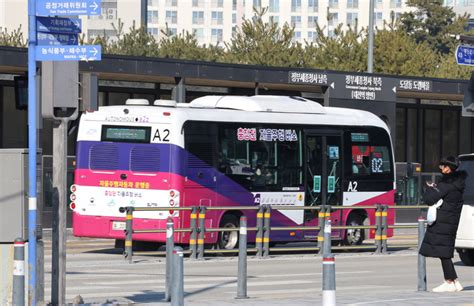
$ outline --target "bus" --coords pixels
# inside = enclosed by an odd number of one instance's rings
[[[75,177],[70,207],[73,211],[73,234],[78,237],[112,238],[119,242],[124,240],[125,215],[119,211],[119,207],[169,207],[171,211],[134,212],[134,229],[165,229],[168,216],[172,217],[175,228],[190,228],[190,211],[172,209],[176,207],[211,206],[225,207],[270,205],[304,207],[324,205],[343,206],[348,209],[336,209],[331,213],[332,225],[375,225],[375,210],[357,207],[379,204],[394,205],[395,187],[394,159],[389,129],[384,121],[370,112],[343,108],[325,107],[318,103],[301,97],[269,96],[251,96],[207,96],[198,98],[189,103],[178,103],[168,100],[156,100],[151,106],[147,100],[130,99],[123,105],[100,107],[98,111],[84,113],[80,120],[77,141]],[[310,209],[293,210],[273,209],[271,215],[271,226],[318,226],[318,211]],[[238,228],[240,216],[247,215],[249,227],[255,226],[256,214],[254,210],[211,210],[206,213],[205,228]],[[374,238],[374,230],[349,229],[332,231],[332,241],[346,245],[360,245],[367,238]],[[318,232],[314,230],[288,230],[271,232],[271,242],[316,241]],[[205,233],[205,243],[221,249],[232,249],[238,245],[238,233],[234,231]],[[164,233],[135,234],[133,240],[163,244],[167,240]],[[189,244],[189,233],[175,233],[175,244]],[[388,225],[394,225],[394,210],[389,208]],[[255,239],[255,233],[249,233],[249,242]],[[392,236],[394,230],[388,229],[388,237]]]

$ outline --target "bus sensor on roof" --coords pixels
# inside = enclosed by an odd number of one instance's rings
[[[149,101],[146,99],[127,99],[125,104],[128,105],[149,105]]]

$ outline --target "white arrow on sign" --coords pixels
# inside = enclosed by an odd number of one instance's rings
[[[335,88],[335,84],[333,81],[330,85],[330,87],[334,89]]]
[[[96,11],[98,7],[97,3],[94,1],[93,4],[92,4],[89,6],[93,8],[93,11]]]
[[[74,36],[72,36],[72,44],[75,44],[76,42],[76,37]]]
[[[396,93],[396,86],[392,88],[392,90],[395,94]]]
[[[98,51],[94,46],[93,50],[88,51],[92,53],[93,53],[94,58],[98,52]]]

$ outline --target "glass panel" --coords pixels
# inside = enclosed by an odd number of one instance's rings
[[[3,125],[1,129],[2,131],[3,148],[24,148],[28,146],[27,141],[27,111],[23,110],[17,110],[15,103],[14,87],[8,86],[3,86],[3,93],[2,101],[3,105],[3,117],[0,121]]]
[[[131,94],[127,93],[123,93],[109,92],[109,98],[108,105],[124,105],[127,99],[131,98]]]
[[[406,109],[404,108],[397,108],[396,113],[396,140],[395,142],[396,146],[395,150],[396,154],[396,161],[400,162],[402,161],[406,161],[406,137],[405,139],[407,125],[406,118]]]
[[[416,160],[418,143],[417,139],[418,135],[417,123],[418,119],[417,114],[417,109],[411,109],[410,107],[407,111],[407,138],[406,142],[407,148],[407,161],[414,162],[421,162],[421,160]]]
[[[458,138],[457,131],[459,124],[460,113],[457,111],[452,111],[446,110],[443,112],[442,131],[442,156],[458,156]]]
[[[306,139],[306,143],[305,147],[306,153],[306,161],[307,159],[306,168],[307,178],[305,204],[307,206],[314,206],[321,205],[322,197],[321,193],[323,188],[321,188],[323,175],[322,172],[322,136],[307,136]]]
[[[441,127],[440,125],[441,117],[440,119],[441,111],[439,110],[434,110],[426,109],[425,111],[424,130],[425,134],[424,141],[424,159],[423,172],[438,172],[438,164],[440,156],[440,131]]]
[[[471,149],[471,138],[472,140],[471,133],[472,129],[471,125],[472,119],[469,117],[461,117],[460,120],[460,131],[459,135],[460,149],[460,154],[464,154],[472,152]]]

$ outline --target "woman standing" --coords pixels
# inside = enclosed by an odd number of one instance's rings
[[[436,292],[455,292],[463,290],[463,288],[457,279],[457,275],[452,260],[454,253],[454,248],[456,235],[463,203],[463,193],[465,185],[465,179],[468,174],[464,171],[456,171],[459,164],[457,158],[450,156],[440,160],[439,166],[442,177],[439,184],[429,183],[423,196],[424,202],[430,206],[442,199],[443,203],[437,210],[437,215],[436,220],[433,224],[428,226],[425,236],[419,251],[420,254],[426,257],[431,257],[440,258],[445,280],[442,284],[431,291]]]

